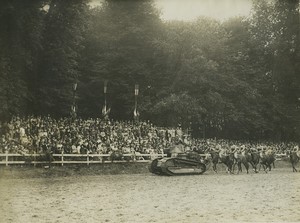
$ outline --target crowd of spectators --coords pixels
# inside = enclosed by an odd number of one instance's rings
[[[0,153],[22,153],[27,154],[51,152],[51,153],[84,154],[88,153],[109,154],[115,151],[120,151],[123,153],[134,153],[138,152],[142,154],[162,153],[168,147],[180,142],[185,146],[185,150],[192,150],[203,154],[209,150],[218,150],[222,148],[227,149],[241,147],[246,148],[263,149],[270,148],[278,153],[282,154],[291,149],[297,147],[296,143],[246,142],[229,140],[203,139],[191,139],[180,127],[176,128],[165,128],[157,127],[148,121],[133,122],[131,121],[118,121],[102,119],[83,119],[79,118],[75,119],[65,118],[55,119],[48,116],[44,117],[28,117],[24,118],[16,117],[12,118],[10,122],[0,123],[1,138],[0,143]]]
[[[19,153],[43,153],[51,151],[51,153],[65,153],[70,154],[79,153],[84,154],[89,153],[108,154],[117,150],[123,153],[128,153],[139,152],[143,154],[162,153],[162,150],[180,139],[184,138],[181,128],[160,128],[156,127],[148,121],[146,122],[117,121],[100,119],[72,119],[68,118],[54,119],[49,116],[45,117],[32,117],[24,118],[16,117],[12,118],[10,122],[1,124],[1,133],[0,152]]]

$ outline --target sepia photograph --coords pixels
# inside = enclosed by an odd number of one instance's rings
[[[0,0],[0,223],[226,223],[300,223],[300,0]]]

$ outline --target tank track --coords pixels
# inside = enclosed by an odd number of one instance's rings
[[[166,175],[170,176],[179,175],[199,175],[203,174],[206,170],[206,165],[200,161],[178,158],[160,158],[153,160],[149,165],[149,171],[152,173],[159,175]]]

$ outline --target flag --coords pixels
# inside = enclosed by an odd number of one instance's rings
[[[73,105],[71,107],[71,112],[70,113],[72,118],[76,118],[77,114],[76,113],[76,107],[77,106]]]
[[[134,112],[134,116],[135,118],[139,116],[139,113],[135,107]]]
[[[139,85],[137,83],[135,86],[135,96],[137,96],[139,92]]]
[[[109,114],[111,109],[109,108],[108,110],[106,105],[105,104],[102,109],[102,115],[105,117],[109,115],[107,114]]]
[[[106,112],[106,105],[104,105],[102,109],[102,115],[105,116]]]
[[[77,87],[77,83],[74,83],[73,88],[74,91],[76,91]]]
[[[75,113],[76,112],[76,108],[73,104],[71,107],[72,112]]]
[[[104,94],[108,93],[107,92],[107,82],[109,81],[105,80],[104,83]]]

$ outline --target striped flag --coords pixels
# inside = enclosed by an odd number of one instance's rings
[[[136,97],[139,93],[139,85],[137,84],[135,84],[135,95]]]

